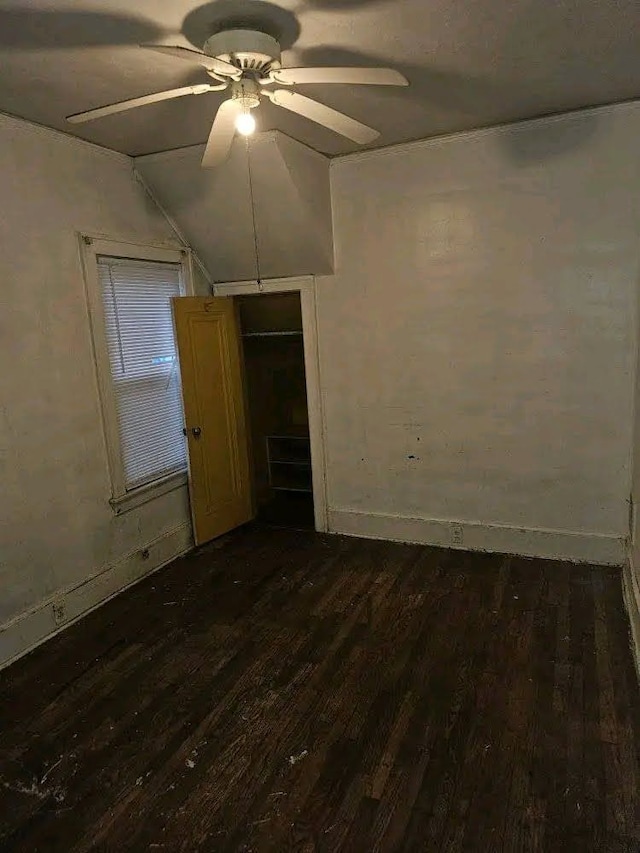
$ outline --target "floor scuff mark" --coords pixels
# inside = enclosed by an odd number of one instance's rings
[[[33,779],[30,785],[28,786],[20,782],[10,783],[0,778],[0,785],[7,790],[29,796],[33,796],[42,801],[52,798],[56,803],[61,804],[65,801],[66,795],[66,791],[60,788],[42,788],[37,779]]]
[[[308,755],[308,751],[309,750],[305,749],[297,755],[291,755],[288,760],[290,765],[293,766],[304,758]]]
[[[46,780],[53,770],[61,764],[65,756],[61,755],[57,761],[49,767],[43,775],[40,781],[40,785],[44,785]]]

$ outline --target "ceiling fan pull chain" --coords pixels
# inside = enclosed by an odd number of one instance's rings
[[[250,147],[250,141],[248,136],[245,137],[247,157],[248,173],[252,221],[254,244],[255,262],[258,288],[261,292],[263,288],[261,277],[257,234],[254,196],[251,164]]]

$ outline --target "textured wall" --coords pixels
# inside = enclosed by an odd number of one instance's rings
[[[327,431],[329,504],[331,509],[617,536],[626,534],[633,401],[634,321],[640,240],[640,107],[625,105],[349,157],[331,165],[337,274],[318,280],[321,363]]]
[[[19,121],[0,116],[0,193],[3,210],[0,220],[0,276],[3,306],[0,315],[0,623],[61,588],[77,582],[188,520],[185,487],[116,518],[109,505],[110,489],[83,280],[76,232],[82,231],[142,241],[164,241],[174,237],[163,218],[133,178],[130,160]]]

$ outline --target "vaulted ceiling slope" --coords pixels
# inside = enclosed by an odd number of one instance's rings
[[[196,250],[214,281],[221,282],[253,280],[257,277],[272,278],[313,274],[330,274],[333,270],[333,244],[329,168],[329,161],[307,147],[277,132],[257,133],[247,147],[245,140],[236,137],[223,169],[203,170],[200,165],[204,146],[193,146],[174,151],[136,158],[135,165],[155,197],[176,222],[192,247]],[[249,163],[251,169],[252,187],[249,182]]]
[[[214,0],[200,7],[185,0],[128,0],[13,0],[0,6],[0,110],[73,134],[133,156],[205,142],[221,94],[212,93],[150,105],[80,126],[66,124],[65,115],[143,94],[208,81],[203,68],[138,48],[138,43],[156,41],[201,47],[208,35],[227,24],[257,26],[279,38],[284,48],[283,65],[382,65],[395,67],[409,77],[411,88],[306,86],[305,93],[382,131],[374,147],[621,100],[640,97],[639,0],[552,0],[477,0],[453,3],[449,0],[323,0]],[[265,103],[258,108],[260,130],[278,129],[330,157],[355,150],[358,146],[309,121]]]

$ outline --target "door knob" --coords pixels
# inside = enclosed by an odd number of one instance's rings
[[[199,427],[195,427],[191,430],[194,437],[195,438],[199,438],[201,434],[201,428]]]

